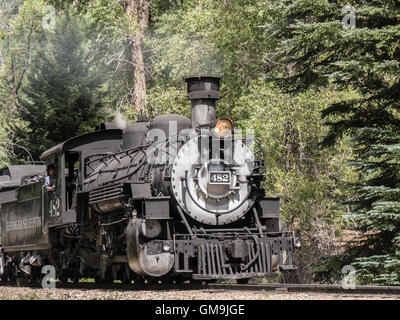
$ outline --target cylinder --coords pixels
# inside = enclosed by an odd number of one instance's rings
[[[144,222],[140,219],[132,219],[129,223],[126,229],[127,251],[128,263],[130,268],[138,275],[156,277],[160,277],[168,273],[172,268],[174,264],[174,254],[169,252],[164,252],[162,247],[158,244],[162,244],[162,240],[156,243],[143,239],[141,229]]]

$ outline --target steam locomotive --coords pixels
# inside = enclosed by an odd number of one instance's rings
[[[279,198],[267,197],[261,185],[263,180],[264,152],[256,139],[240,135],[229,118],[216,119],[216,102],[220,97],[219,90],[221,78],[212,76],[196,76],[185,78],[191,103],[191,118],[173,114],[156,116],[151,122],[143,118],[121,130],[113,123],[104,123],[93,132],[72,138],[44,152],[41,156],[44,165],[8,166],[0,170],[0,280],[12,281],[21,276],[34,280],[41,280],[43,266],[54,266],[57,278],[62,281],[78,281],[82,278],[91,278],[104,283],[119,280],[124,283],[163,282],[180,282],[188,280],[195,282],[235,279],[240,283],[246,283],[250,278],[268,276],[275,272],[295,269],[292,252],[301,245],[292,232],[283,230],[279,208]],[[56,167],[56,190],[49,191],[43,183],[48,166]]]

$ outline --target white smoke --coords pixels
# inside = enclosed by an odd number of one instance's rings
[[[127,126],[128,122],[127,121],[124,117],[122,113],[119,111],[117,111],[115,115],[115,120],[114,118],[115,123],[119,129],[124,130]]]

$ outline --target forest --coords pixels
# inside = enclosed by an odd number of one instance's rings
[[[191,114],[183,77],[196,74],[214,74],[223,76],[218,116],[229,116],[240,129],[253,129],[266,152],[266,178],[264,185],[267,194],[280,197],[282,213],[287,230],[294,230],[303,245],[295,257],[298,268],[289,281],[304,283],[334,283],[343,280],[345,266],[353,266],[358,284],[400,285],[400,2],[393,0],[66,0],[0,0],[0,166],[36,162],[43,151],[71,137],[91,131],[104,121],[133,122],[141,115],[151,117],[166,113]]]

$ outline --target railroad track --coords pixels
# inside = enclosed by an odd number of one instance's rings
[[[225,291],[229,290],[246,291],[278,291],[285,292],[308,293],[327,293],[350,294],[385,294],[400,295],[400,286],[357,286],[353,289],[345,289],[340,285],[308,284],[225,284],[221,283],[205,284],[191,284],[187,283],[179,284],[122,284],[118,283],[108,284],[100,284],[84,282],[78,283],[67,283],[65,284],[57,283],[57,288],[65,289],[104,290],[154,291],[171,290],[218,290]],[[40,288],[40,284],[27,283],[17,285],[21,287],[27,287]],[[8,284],[0,283],[0,286],[9,286],[16,287],[16,284]]]
[[[353,289],[345,289],[340,285],[333,285],[311,284],[248,284],[244,285],[234,284],[227,286],[227,289],[235,290],[266,291],[280,290],[286,292],[304,292],[329,293],[352,294],[391,294],[400,295],[400,287],[392,286],[357,286]],[[207,286],[217,289],[221,286],[225,286],[222,284],[211,284]]]

